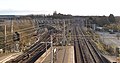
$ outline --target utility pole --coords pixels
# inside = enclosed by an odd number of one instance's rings
[[[105,36],[104,30],[104,26],[103,29],[103,43],[104,41],[104,34]]]
[[[92,26],[93,31],[95,31],[96,25],[97,24],[91,24]]]
[[[119,28],[119,24],[117,24],[118,32],[117,36],[116,34],[118,40],[119,40],[120,34],[119,35],[120,31]]]
[[[51,52],[50,63],[54,63],[54,59],[52,58],[54,58],[53,45],[53,37],[54,36],[50,35],[51,41],[49,42],[39,42],[42,43],[46,43],[46,56],[47,54],[47,43],[50,43],[51,45]],[[38,39],[37,42],[39,41]]]
[[[10,17],[11,23],[11,33],[13,36],[14,31],[13,30],[13,21]],[[12,49],[12,47],[9,48]],[[13,42],[13,41],[12,40],[12,42]]]
[[[47,54],[47,42],[45,42],[46,44],[46,56]]]
[[[66,37],[65,34],[65,19],[64,21],[64,25],[63,36],[63,44],[67,44],[65,42]]]
[[[119,41],[120,34],[120,30],[118,30],[118,39]]]
[[[69,19],[68,30],[68,40],[69,38],[68,43],[69,41],[68,45],[70,45],[71,39],[71,30],[70,26],[71,24]]]
[[[5,45],[4,49],[5,47],[4,51],[6,52],[6,23],[4,26],[4,36],[5,34],[4,41],[4,47]]]
[[[58,24],[58,30],[60,30],[59,20],[58,22],[57,20]]]
[[[55,62],[53,60],[53,39],[52,35],[50,35],[51,39],[51,63]]]
[[[11,32],[13,35],[13,20],[11,19],[10,18],[11,22]]]
[[[87,19],[86,21],[86,32],[87,30]]]

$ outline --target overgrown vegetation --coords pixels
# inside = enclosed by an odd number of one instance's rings
[[[101,38],[100,40],[100,36],[92,31],[93,30],[90,30],[88,31],[90,35],[92,35],[91,39],[94,41],[95,46],[101,53],[109,55],[115,55],[115,51],[116,47],[114,44],[108,45],[107,45],[104,43],[103,42]],[[95,36],[94,37],[94,35],[95,35]]]
[[[24,46],[28,46],[31,44],[29,43],[33,43],[36,39],[35,38],[35,36],[33,36],[35,30],[36,31],[35,25],[34,24],[32,20],[33,19],[28,18],[30,19],[26,18],[19,18],[18,20],[14,19],[12,20],[13,22],[13,31],[16,32],[17,31],[20,35],[20,46],[22,50],[26,47]],[[14,44],[13,39],[13,33],[11,33],[11,20],[10,22],[6,20],[6,25],[5,23],[6,27],[7,34],[5,35],[7,35],[6,39],[7,37],[7,41],[6,45],[5,43],[4,42],[4,27],[3,25],[0,29],[0,32],[1,30],[0,35],[2,35],[3,37],[0,37],[0,43],[2,43],[0,46],[0,48],[4,49],[3,45],[4,45],[5,44],[6,46],[6,49],[9,51],[11,51],[13,47]]]

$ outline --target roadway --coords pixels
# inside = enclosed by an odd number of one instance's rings
[[[109,34],[109,32],[98,32],[96,33],[100,35],[100,39],[101,39],[103,43],[114,48],[114,51],[116,51],[116,47],[119,47],[120,45],[120,40],[118,40],[117,36],[116,38],[117,33],[113,34]],[[104,54],[105,59],[106,58],[111,62],[116,62],[117,61],[116,58],[117,60],[116,56],[110,56],[106,54],[107,55]]]
[[[111,46],[117,46],[115,47],[120,46],[120,40],[118,40],[116,36],[117,34],[118,33],[114,34],[110,34],[107,32],[97,32],[100,36],[100,37],[103,41],[104,44]]]

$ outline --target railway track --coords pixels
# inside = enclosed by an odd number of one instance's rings
[[[45,46],[46,48],[46,44],[44,43],[39,43],[42,41],[46,41],[50,40],[50,37],[49,32],[47,35],[46,33],[43,37],[42,35],[42,39],[37,42],[33,45],[23,54],[14,59],[9,60],[11,61],[5,62],[8,63],[34,63],[46,50]],[[50,44],[47,44],[47,48],[51,47],[50,46]]]
[[[97,51],[96,49],[93,45],[91,40],[89,40],[89,37],[86,37],[82,30],[79,26],[75,26],[74,29],[73,34],[75,35],[79,35],[75,37],[74,38],[74,43],[75,57],[75,63],[107,63],[105,61]],[[79,36],[81,37],[78,37]]]

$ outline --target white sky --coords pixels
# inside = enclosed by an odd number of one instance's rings
[[[120,16],[120,1],[118,0],[0,0],[0,14],[4,15],[9,14],[14,14],[18,15],[23,14],[21,15],[26,14],[51,14],[55,11],[66,14],[79,15],[102,15],[100,16],[104,15],[108,16],[111,13],[115,15],[116,16]]]

